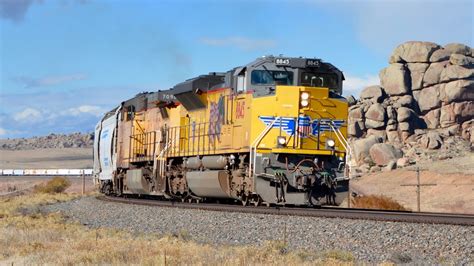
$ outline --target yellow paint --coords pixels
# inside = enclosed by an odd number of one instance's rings
[[[181,104],[177,107],[168,109],[169,118],[162,121],[160,129],[156,123],[147,121],[146,114],[141,117],[140,127],[134,126],[134,134],[140,133],[142,127],[146,131],[163,129],[163,122],[168,129],[168,137],[172,144],[169,150],[169,157],[248,152],[252,144],[266,127],[259,117],[263,116],[286,117],[297,117],[301,115],[309,116],[313,119],[338,119],[347,121],[348,107],[347,102],[343,99],[329,98],[329,92],[327,88],[321,88],[294,86],[277,86],[276,90],[274,95],[255,97],[249,93],[234,95],[232,89],[223,89],[203,93],[198,96],[207,108],[191,111],[187,111]],[[318,148],[318,136],[303,138],[288,135],[277,127],[271,129],[258,145],[258,152],[267,153],[281,153],[319,155],[333,155],[344,156],[345,151],[333,132],[325,132],[319,136],[319,150]],[[303,108],[299,105],[301,92],[310,93],[309,106]],[[284,147],[278,147],[276,140],[279,135],[286,137],[288,145]],[[325,148],[326,142],[329,138],[333,139],[336,143],[335,151]],[[343,135],[347,137],[347,127],[345,123],[340,129]],[[211,108],[215,114],[219,113],[221,117],[211,116]],[[159,112],[157,107],[146,112]]]

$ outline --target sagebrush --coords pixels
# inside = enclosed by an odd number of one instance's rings
[[[38,185],[35,189],[36,192],[43,193],[53,194],[56,193],[60,193],[64,192],[67,188],[71,186],[71,181],[68,179],[64,177],[54,177],[54,178],[50,180],[45,184]]]
[[[366,195],[364,196],[356,197],[351,199],[351,206],[355,208],[372,209],[388,210],[409,211],[409,210],[399,203],[391,198],[386,196],[380,195]]]

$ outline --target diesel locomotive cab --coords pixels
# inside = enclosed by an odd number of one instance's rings
[[[253,95],[252,114],[252,139],[259,139],[255,146],[255,154],[251,155],[254,162],[251,166],[255,180],[256,192],[267,202],[275,202],[275,195],[269,190],[277,190],[276,201],[292,205],[298,202],[319,203],[323,194],[335,196],[339,192],[345,192],[347,188],[348,170],[346,166],[346,155],[347,145],[346,139],[347,102],[342,96],[342,83],[344,79],[343,73],[329,63],[325,63],[318,59],[276,57],[268,56],[260,58],[244,67],[236,69],[235,75],[240,83],[234,85]],[[326,203],[335,203],[336,199],[332,197],[325,200]]]

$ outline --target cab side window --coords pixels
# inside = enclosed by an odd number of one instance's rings
[[[245,75],[238,75],[237,78],[237,92],[244,92],[245,90]]]
[[[251,74],[251,84],[254,85],[292,85],[293,83],[293,72],[284,71],[280,71],[258,70],[253,70]]]
[[[126,108],[126,121],[129,121],[133,119],[135,111],[135,107],[132,105],[131,105]]]
[[[321,73],[303,72],[301,76],[301,85],[303,86],[318,87],[326,87],[330,89],[337,89],[338,87],[338,80],[337,75],[333,74],[325,73]]]

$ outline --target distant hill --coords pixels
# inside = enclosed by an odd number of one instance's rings
[[[46,136],[33,137],[29,138],[1,139],[0,140],[0,150],[25,150],[46,149],[69,148],[93,148],[94,133],[83,133],[61,134],[55,134],[53,133]]]

